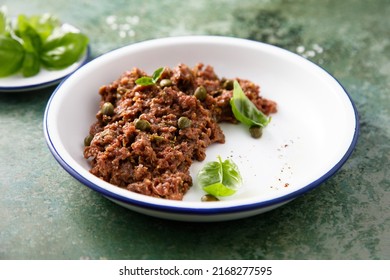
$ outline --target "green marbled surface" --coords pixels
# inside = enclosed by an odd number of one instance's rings
[[[301,0],[223,1],[124,1],[83,0],[77,1],[51,0],[3,0],[0,5],[6,5],[10,15],[49,12],[78,27],[90,37],[92,58],[110,50],[132,43],[149,39],[178,35],[213,34],[247,38],[277,45],[304,56],[323,67],[339,80],[351,96],[358,110],[361,124],[359,141],[351,157],[336,175],[311,192],[276,210],[252,218],[220,223],[186,223],[163,220],[138,214],[120,207],[80,184],[63,170],[50,153],[44,140],[42,122],[45,106],[55,87],[33,92],[15,93],[0,93],[0,259],[390,259],[390,27],[390,2],[386,0],[365,1],[361,0],[328,1]]]

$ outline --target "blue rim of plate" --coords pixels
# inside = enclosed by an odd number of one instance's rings
[[[58,78],[51,80],[45,82],[28,85],[20,86],[10,86],[8,87],[0,86],[0,92],[16,92],[31,91],[40,89],[56,85],[58,84],[67,77],[72,74],[78,69],[84,65],[89,61],[91,52],[90,47],[88,44],[85,55],[83,56],[81,60],[77,61],[78,64],[79,62],[79,66],[74,70]]]
[[[54,145],[51,139],[47,124],[50,105],[57,92],[66,78],[60,83],[51,96],[45,110],[43,122],[44,133],[48,147],[56,160],[68,173],[81,183],[104,196],[126,204],[145,209],[174,214],[207,216],[208,215],[218,215],[248,212],[285,203],[298,197],[301,196],[317,187],[331,177],[341,168],[351,155],[357,143],[360,129],[358,112],[354,103],[349,94],[339,81],[325,69],[318,65],[308,60],[308,62],[319,68],[325,72],[339,84],[348,98],[352,107],[354,113],[355,125],[353,137],[351,142],[345,153],[337,163],[327,172],[317,179],[296,191],[283,196],[258,202],[233,206],[209,208],[184,207],[180,207],[150,203],[121,196],[115,193],[109,191],[91,182],[85,178],[64,160]],[[298,54],[285,50],[296,56]]]

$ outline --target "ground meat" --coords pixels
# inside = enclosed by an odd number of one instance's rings
[[[97,121],[91,125],[89,133],[92,140],[85,148],[84,157],[90,160],[91,168],[91,173],[110,183],[135,192],[151,196],[176,200],[181,200],[192,184],[189,168],[194,160],[199,161],[204,160],[206,148],[213,143],[224,143],[225,137],[218,123],[223,122],[237,123],[232,113],[229,101],[232,95],[232,82],[226,79],[219,79],[211,66],[197,65],[192,69],[182,63],[173,69],[165,67],[159,80],[169,79],[172,84],[164,87],[156,85],[140,86],[134,82],[139,78],[148,75],[138,68],[126,72],[118,79],[107,85],[100,87],[99,94],[101,95],[100,108],[109,101],[114,107],[113,113],[103,114],[100,109],[96,115]],[[276,103],[259,96],[259,86],[249,81],[237,78],[244,92],[260,110],[267,115],[276,112]],[[199,86],[205,87],[208,95],[201,101],[195,97],[194,93]],[[190,122],[190,126],[183,128],[179,128],[178,121],[180,117],[186,117]],[[136,125],[140,120],[148,122],[148,126],[142,129]]]

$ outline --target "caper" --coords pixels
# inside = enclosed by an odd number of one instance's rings
[[[119,95],[124,95],[122,94],[126,93],[127,89],[124,87],[118,87],[117,92]]]
[[[152,141],[156,143],[158,143],[162,142],[165,138],[162,136],[156,135],[152,135],[151,138]]]
[[[189,118],[185,117],[180,117],[178,120],[178,125],[179,129],[183,129],[188,127],[191,126],[191,120]]]
[[[90,134],[84,138],[84,145],[86,146],[90,146],[91,143],[93,139],[93,135]]]
[[[114,107],[112,103],[110,102],[106,102],[102,105],[101,112],[104,115],[111,116],[114,112]]]
[[[253,138],[260,138],[262,135],[262,127],[261,127],[257,125],[254,125],[249,128],[250,133]]]
[[[146,131],[150,129],[151,127],[150,123],[146,120],[139,119],[135,122],[135,126],[137,130],[138,129],[142,131]]]
[[[172,81],[169,79],[162,79],[160,82],[160,87],[163,87],[161,88],[172,86]]]
[[[225,80],[223,83],[222,87],[227,90],[232,90],[234,86],[234,81],[232,80]]]
[[[204,202],[218,201],[220,200],[216,197],[210,194],[205,194],[207,195],[203,195],[201,198],[201,201]]]
[[[197,87],[194,93],[195,97],[199,100],[202,101],[206,98],[207,94],[207,91],[204,86],[201,86]]]

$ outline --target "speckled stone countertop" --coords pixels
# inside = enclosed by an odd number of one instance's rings
[[[324,68],[341,82],[356,105],[360,118],[360,136],[356,148],[347,162],[334,176],[314,190],[286,205],[267,213],[245,219],[218,223],[191,223],[168,221],[139,214],[118,206],[75,180],[56,162],[45,143],[42,123],[45,106],[55,87],[29,92],[0,94],[0,259],[390,259],[390,21],[390,2],[386,0],[329,0],[325,1],[305,0],[277,0],[171,1],[85,0],[74,1],[56,0],[3,0],[1,4],[7,6],[10,15],[49,12],[78,27],[89,36],[93,58],[112,49],[148,39],[179,35],[208,34],[241,37],[277,45],[303,56]]]

